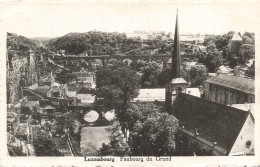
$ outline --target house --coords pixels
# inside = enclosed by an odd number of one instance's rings
[[[86,104],[90,104],[94,103],[95,97],[94,95],[90,94],[82,94],[78,93],[76,96],[80,101],[80,103]]]
[[[130,102],[153,102],[157,101],[161,102],[165,102],[165,95],[166,89],[164,88],[155,88],[151,89],[140,89],[139,91],[139,95]],[[201,97],[201,93],[199,89],[200,88],[186,88],[185,93],[194,96]],[[176,94],[176,91],[174,89],[173,94],[177,95]]]
[[[232,74],[233,70],[223,65],[219,67],[218,70],[219,73],[228,74]]]
[[[178,150],[180,150],[182,155],[187,155],[214,156],[219,155],[223,156],[232,155],[245,155],[250,154],[254,145],[254,117],[251,110],[243,110],[233,107],[228,106],[186,94],[182,93],[179,93],[176,98],[173,104],[172,113],[179,121],[179,129],[180,135],[176,137],[178,138],[176,145]]]
[[[91,88],[95,88],[95,85],[96,87],[94,80],[95,82],[95,74],[92,72],[74,72],[67,74],[76,78],[75,79],[70,81],[69,80],[69,84],[82,83],[87,84],[88,82],[89,86],[87,87]]]
[[[30,94],[28,95],[35,96],[36,96],[40,98],[54,97],[57,98],[65,98],[66,92],[66,84],[61,84],[54,82],[52,82],[50,86],[48,85],[40,85],[36,87],[30,87],[30,89],[24,89],[25,95]]]
[[[156,88],[154,89],[140,89],[139,91],[139,95],[135,98],[131,101],[134,102],[148,102],[161,101],[165,101],[165,88]]]
[[[220,74],[218,75],[210,78],[206,80],[205,91],[205,99],[215,102],[227,105],[235,104],[250,103],[254,103],[255,101],[255,89],[254,80],[241,77],[224,74]]]

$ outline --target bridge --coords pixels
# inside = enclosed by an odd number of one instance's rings
[[[133,61],[137,61],[139,59],[144,60],[148,62],[150,62],[154,60],[161,60],[165,65],[172,56],[173,55],[165,55],[159,54],[156,54],[152,55],[127,55],[123,56],[111,55],[103,55],[85,56],[57,56],[49,55],[48,57],[54,61],[55,62],[60,64],[60,63],[64,65],[68,63],[68,61],[77,61],[84,60],[88,61],[98,59],[102,61],[103,66],[105,65],[105,61],[113,59],[120,60],[129,59]],[[192,55],[184,54],[186,55],[182,55],[182,58],[189,57]]]

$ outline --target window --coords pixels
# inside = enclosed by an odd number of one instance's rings
[[[181,87],[177,87],[176,95],[177,94],[182,92],[182,88]]]
[[[249,148],[251,145],[251,141],[247,141],[245,145],[246,148]]]

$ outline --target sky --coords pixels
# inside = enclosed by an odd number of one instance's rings
[[[93,0],[85,1],[76,1],[76,3],[68,0],[67,3],[59,3],[55,0],[54,3],[44,3],[41,1],[36,2],[31,0],[31,3],[24,1],[17,3],[10,2],[0,5],[1,18],[0,22],[4,26],[4,30],[28,37],[55,37],[64,35],[70,32],[84,32],[96,30],[110,32],[121,32],[130,33],[134,31],[162,31],[174,33],[174,29],[176,16],[176,10],[178,7],[179,15],[179,30],[181,34],[194,33],[223,34],[229,31],[250,32],[255,32],[257,28],[258,18],[260,18],[259,10],[257,8],[260,4],[256,2],[246,3],[241,1],[236,3],[226,2],[218,3],[216,2],[212,3],[209,1],[205,2],[189,3],[184,2],[163,0],[159,1],[114,1],[110,0],[98,1]]]

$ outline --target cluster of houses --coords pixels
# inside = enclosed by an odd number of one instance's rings
[[[181,73],[181,69],[188,71],[193,67],[206,69],[205,65],[195,62],[185,61],[181,63],[180,42],[177,19],[174,37],[174,50],[171,58],[166,64],[167,68],[172,68],[172,79],[164,88],[146,89],[139,89],[139,95],[131,102],[152,103],[159,102],[164,105],[167,112],[175,116],[179,121],[178,133],[176,143],[176,147],[182,155],[253,155],[255,146],[254,142],[255,112],[255,84],[254,80],[245,77],[245,71],[255,62],[251,59],[246,67],[236,67],[232,70],[226,66],[220,66],[216,73],[209,73],[209,76],[205,83],[205,89],[203,93],[198,87],[190,87],[189,83],[182,78]],[[35,155],[32,144],[38,132],[44,133],[44,128],[54,125],[56,117],[68,110],[89,110],[94,102],[95,98],[92,91],[96,88],[94,72],[88,72],[82,67],[79,72],[74,72],[66,74],[72,78],[68,83],[64,84],[56,83],[52,73],[40,78],[40,84],[35,84],[22,90],[22,97],[16,105],[7,105],[7,122],[8,144],[10,151],[14,153],[13,148],[20,148],[24,155]],[[69,141],[61,136],[53,136],[58,150],[64,155],[72,155]],[[238,52],[242,39],[235,33],[229,45],[229,52],[234,53]],[[190,44],[187,41],[186,44],[193,53],[203,52],[207,49],[199,43]],[[55,62],[48,60],[55,67],[54,71],[59,72],[67,69]],[[91,61],[92,66],[98,66],[103,63],[100,61]],[[26,78],[36,78],[36,74],[34,74]],[[61,51],[58,56],[64,56],[64,51]],[[126,59],[125,62],[129,65],[131,60]],[[24,61],[32,61],[35,59],[32,58]],[[86,52],[80,56],[86,56]],[[33,65],[27,68],[35,68]],[[113,59],[109,63],[113,64]],[[34,83],[37,81],[29,81]]]

